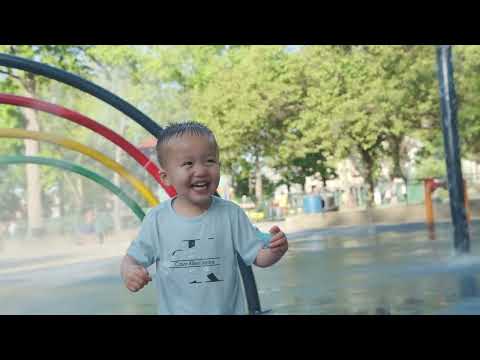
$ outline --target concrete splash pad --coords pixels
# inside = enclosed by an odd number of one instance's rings
[[[449,224],[437,225],[436,240],[430,240],[423,224],[367,226],[305,231],[290,234],[290,250],[281,262],[269,269],[254,268],[263,309],[271,309],[270,315],[295,314],[393,314],[480,314],[480,250],[475,236],[480,230],[480,224],[476,223],[472,227],[472,251],[470,255],[458,256],[453,253],[453,243]],[[78,258],[73,262],[65,261],[39,268],[5,272],[0,277],[0,314],[155,314],[156,309],[154,289],[151,285],[138,294],[131,294],[123,287],[118,273],[120,257],[124,250],[124,243],[116,253],[111,247],[107,256]]]
[[[478,241],[472,236],[472,252],[468,255],[457,256],[453,252],[453,243],[450,224],[437,225],[436,240],[430,240],[424,224],[409,224],[343,228],[299,233],[299,237],[293,236],[289,253],[276,271],[256,270],[263,306],[272,309],[272,314],[474,314],[480,314],[480,254]],[[480,227],[478,223],[472,227],[472,235],[478,234]]]

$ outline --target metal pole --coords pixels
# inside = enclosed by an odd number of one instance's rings
[[[437,47],[437,62],[440,91],[440,96],[442,119],[442,123],[446,160],[451,214],[454,231],[454,246],[456,251],[462,253],[466,253],[470,251],[470,243],[466,213],[464,202],[464,185],[461,166],[461,161],[457,121],[457,102],[454,84],[451,45],[442,45]]]

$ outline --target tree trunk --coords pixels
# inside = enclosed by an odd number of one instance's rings
[[[121,227],[121,202],[118,196],[113,197],[113,210],[114,232],[120,232],[122,228]],[[121,162],[122,150],[117,146],[115,149],[115,160],[119,163]],[[122,117],[120,121],[121,122],[119,134],[123,137],[126,127],[126,120]],[[120,188],[120,176],[115,171],[114,178],[114,184]]]
[[[26,164],[27,196],[28,231],[29,235],[33,237],[42,235],[44,231],[43,216],[43,209],[41,192],[40,173],[40,169],[38,165],[34,164]],[[24,115],[26,122],[26,129],[32,131],[39,131],[40,128],[36,113],[34,110],[27,108],[21,108],[22,114]],[[25,156],[38,156],[39,149],[39,145],[38,141],[25,139]],[[36,98],[35,94],[28,94],[33,97]]]
[[[114,229],[115,233],[117,233],[121,231],[121,220],[120,205],[120,201],[118,197],[119,196],[114,196],[113,199],[113,205],[114,203],[113,210],[113,215]],[[119,176],[116,172],[114,175],[114,184],[119,187],[120,187],[120,180]],[[117,160],[117,155],[116,158]]]
[[[392,149],[392,153],[393,167],[391,175],[391,181],[395,178],[402,178],[406,183],[406,178],[401,167],[401,145],[403,140],[403,136],[398,136],[400,137],[391,137],[389,142]]]
[[[258,155],[256,156],[255,165],[255,174],[256,178],[255,185],[255,193],[257,205],[258,207],[262,202],[263,198],[262,189],[263,191],[262,177],[260,165],[260,161]]]
[[[65,177],[61,176],[58,183],[59,185],[59,195],[58,193],[59,202],[58,207],[59,205],[59,217],[62,223],[61,230],[60,232],[63,236],[65,233],[65,228],[63,224],[65,224],[65,217],[64,219],[65,213],[65,189],[64,178]]]
[[[321,177],[323,186],[325,189],[327,186],[327,178],[323,176]]]
[[[65,215],[65,187],[63,175],[59,180],[59,205],[58,203],[59,209],[59,215],[62,220]]]
[[[78,208],[80,212],[83,212],[84,206],[84,181],[83,177],[77,177],[77,187],[78,191],[77,206],[77,210]]]
[[[75,206],[76,209],[81,209],[82,207],[82,201],[81,199],[82,195],[81,195],[83,190],[82,188],[82,184],[79,178],[78,182],[77,180],[78,187],[72,179],[70,174],[68,172],[64,172],[64,178],[71,189],[71,193],[73,194],[73,199]]]
[[[27,196],[27,206],[28,232],[29,236],[34,237],[43,235],[44,231],[43,213],[42,190],[40,180],[40,167],[35,164],[26,164]],[[35,131],[40,131],[40,126],[36,110],[21,107],[21,111],[25,119],[26,130]],[[26,92],[27,96],[34,98],[38,97],[36,92],[37,86],[34,75],[29,73],[21,82]],[[39,142],[34,140],[24,139],[25,149],[25,156],[38,156],[39,148]]]
[[[365,168],[365,181],[368,187],[367,196],[367,203],[366,201],[367,208],[372,208],[374,205],[374,192],[375,188],[374,173],[374,160],[369,152],[362,149],[360,151]]]
[[[255,175],[254,173],[250,173],[248,179],[248,195],[251,196],[254,194],[254,189]]]

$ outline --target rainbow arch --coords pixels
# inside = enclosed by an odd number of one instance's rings
[[[26,156],[2,156],[0,159],[0,165],[25,164],[36,164],[49,166],[63,169],[83,176],[95,182],[109,190],[117,196],[133,211],[140,221],[144,218],[145,214],[140,206],[124,192],[122,190],[107,179],[101,176],[96,173],[74,163],[63,160],[42,157]]]
[[[15,129],[0,129],[0,138],[30,139],[43,141],[55,144],[86,155],[96,160],[117,173],[133,186],[145,199],[150,206],[154,207],[159,203],[156,197],[146,185],[117,162],[97,151],[78,142],[56,135],[50,134],[43,132],[30,131],[21,129],[13,128]]]
[[[171,186],[166,185],[161,179],[159,173],[159,167],[154,163],[137,148],[120,135],[98,122],[88,117],[67,108],[44,101],[27,97],[8,94],[0,93],[0,104],[5,104],[19,106],[33,109],[54,115],[76,123],[91,130],[107,139],[124,150],[129,155],[133,158],[159,183],[169,196],[175,196],[175,189]]]

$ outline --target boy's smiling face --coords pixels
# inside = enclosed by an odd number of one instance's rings
[[[177,198],[176,202],[180,202],[181,206],[191,210],[207,210],[210,204],[211,197],[215,192],[218,186],[220,178],[220,174],[218,154],[218,149],[215,140],[205,135],[184,134],[184,135],[170,139],[167,143],[162,145],[164,163],[160,171],[161,178],[168,185],[173,185],[177,193]]]

